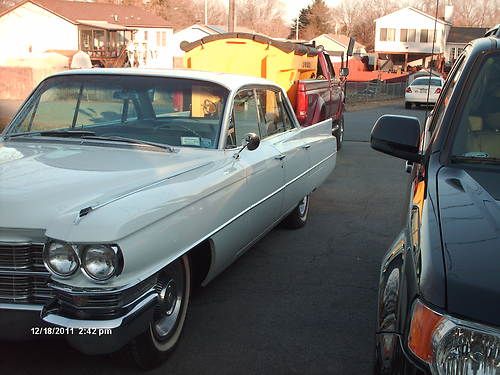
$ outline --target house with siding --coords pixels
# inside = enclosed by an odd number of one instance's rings
[[[173,30],[164,19],[138,7],[112,4],[76,1],[52,0],[24,0],[14,6],[0,13],[0,41],[3,51],[0,55],[0,65],[4,65],[10,60],[48,51],[84,51],[89,54],[94,64],[104,66],[116,66],[128,59],[132,65],[145,66],[172,67],[172,55],[168,45],[172,41]]]
[[[375,51],[382,60],[388,61],[395,66],[399,66],[402,70],[406,70],[408,65],[418,60],[422,65],[426,66],[431,59],[440,60],[444,57],[446,50],[446,41],[451,28],[451,17],[453,12],[453,8],[447,5],[445,11],[445,19],[436,18],[413,7],[407,7],[396,11],[375,20]]]

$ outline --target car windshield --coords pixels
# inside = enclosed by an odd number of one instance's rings
[[[429,78],[417,78],[410,84],[413,86],[428,86],[429,84]],[[442,81],[439,79],[435,78],[431,78],[430,81],[430,85],[433,86],[442,86]]]
[[[24,136],[30,137],[39,135],[53,137],[61,136],[81,137],[117,140],[134,140],[159,144],[205,148],[216,148],[220,132],[224,108],[228,94],[228,90],[214,83],[180,78],[167,78],[154,76],[110,75],[69,75],[50,78],[42,83],[29,99],[6,132],[5,137]]]
[[[499,163],[500,159],[500,54],[496,54],[487,58],[482,65],[479,73],[476,77],[464,104],[456,134],[454,140],[452,150],[452,157],[455,159],[472,162],[485,161]]]

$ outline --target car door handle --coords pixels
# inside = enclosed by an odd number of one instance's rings
[[[312,146],[309,144],[305,145],[303,145],[302,148],[304,149],[308,149]]]
[[[283,160],[286,156],[286,154],[281,154],[277,156],[274,158],[277,160]]]

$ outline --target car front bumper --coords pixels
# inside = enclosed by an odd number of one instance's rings
[[[136,337],[147,330],[152,320],[157,300],[157,295],[154,290],[150,290],[125,308],[123,315],[115,316],[109,319],[82,319],[65,316],[63,312],[58,309],[56,300],[44,306],[30,305],[0,304],[0,340],[17,341],[41,338],[65,338],[70,345],[81,352],[87,354],[102,354],[114,352],[120,349]]]

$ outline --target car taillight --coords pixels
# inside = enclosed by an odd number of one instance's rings
[[[412,93],[411,87],[407,87],[406,92],[407,93]]]
[[[440,89],[442,88],[436,88],[435,93],[436,94],[440,94],[442,90]]]
[[[299,89],[297,93],[297,105],[296,112],[299,123],[303,124],[307,117],[308,101],[307,95],[304,91],[300,90],[300,86]]]

